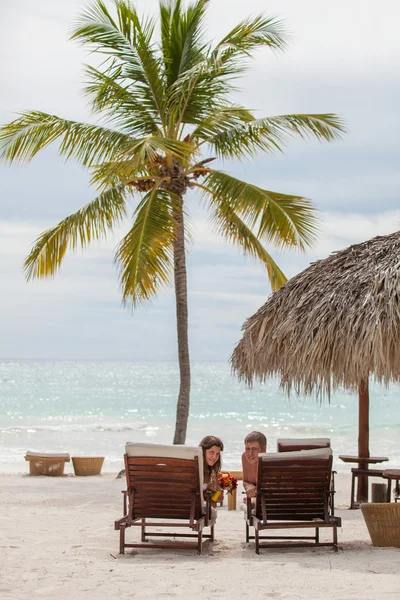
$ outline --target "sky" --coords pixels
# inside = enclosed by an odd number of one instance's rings
[[[246,0],[210,0],[207,22],[209,39],[221,39],[240,19],[263,12],[282,18],[291,37],[287,52],[258,51],[235,99],[255,111],[258,117],[292,113],[337,113],[345,120],[348,132],[344,139],[330,144],[294,139],[280,156],[260,155],[253,161],[222,163],[223,170],[267,189],[305,196],[318,208],[321,224],[318,242],[305,254],[268,249],[288,278],[336,250],[400,228],[400,153],[398,140],[400,131],[400,44],[398,33],[400,6],[397,0],[337,0],[333,4],[312,0]],[[174,294],[171,287],[160,293],[156,299],[132,312],[122,306],[113,252],[127,226],[89,250],[69,255],[55,278],[26,283],[21,266],[37,235],[92,199],[96,192],[88,187],[88,174],[75,164],[57,156],[56,148],[48,148],[27,165],[0,168],[0,359],[42,359],[177,360]],[[94,122],[83,95],[83,64],[91,61],[86,52],[68,39],[72,23],[86,3],[75,0],[15,0],[3,3],[0,27],[0,123],[9,122],[21,110],[40,110],[75,120]],[[192,360],[228,361],[235,345],[240,340],[242,323],[264,303],[271,292],[264,268],[221,240],[210,229],[207,213],[195,193],[188,196],[192,242],[188,249],[189,338]],[[157,0],[136,0],[135,5],[147,13],[155,12]]]

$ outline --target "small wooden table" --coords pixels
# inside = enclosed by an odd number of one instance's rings
[[[378,457],[364,457],[344,455],[339,455],[339,457],[343,462],[350,463],[374,464],[387,461],[390,459],[387,457],[380,456]]]
[[[400,469],[388,469],[383,471],[383,478],[388,479],[387,492],[387,502],[391,502],[391,490],[392,480],[396,481],[395,492],[395,503],[400,497]]]
[[[346,463],[358,463],[358,469],[352,469],[352,490],[351,495],[350,508],[355,508],[354,495],[354,483],[355,477],[358,477],[357,500],[358,503],[363,502],[368,502],[368,476],[381,476],[381,472],[378,473],[372,469],[370,474],[368,473],[370,464],[375,464],[388,461],[389,457],[377,456],[364,457],[348,455],[339,455],[339,458]]]
[[[235,489],[236,490],[232,490],[232,492],[227,494],[228,500],[228,510],[236,510],[237,506],[237,490]],[[243,476],[242,471],[228,470],[226,470],[226,472],[230,472],[232,476],[236,477],[237,480],[242,480]]]

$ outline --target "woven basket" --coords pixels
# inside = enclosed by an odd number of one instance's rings
[[[72,459],[74,470],[76,476],[85,476],[100,475],[102,467],[104,461],[104,457],[72,457]]]
[[[400,548],[400,505],[395,503],[370,503],[361,505],[361,510],[369,532],[373,546],[386,547],[393,547]]]
[[[62,476],[64,473],[64,468],[65,462],[69,462],[70,458],[62,457],[58,457],[42,456],[39,455],[35,456],[25,456],[25,460],[29,462],[30,472],[30,476],[39,476],[43,475],[48,476]]]

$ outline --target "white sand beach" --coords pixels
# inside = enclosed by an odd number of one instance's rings
[[[94,477],[35,477],[19,474],[0,475],[1,526],[0,531],[0,598],[18,600],[37,598],[58,599],[176,598],[229,599],[243,598],[262,599],[357,599],[398,598],[400,589],[400,548],[373,548],[360,510],[348,511],[350,474],[338,474],[336,495],[337,515],[342,517],[342,528],[339,533],[340,550],[336,554],[329,548],[274,549],[255,554],[253,544],[245,545],[243,513],[239,511],[228,511],[226,505],[218,510],[215,543],[204,542],[202,556],[198,556],[195,551],[143,550],[128,551],[124,556],[118,555],[118,533],[113,528],[114,520],[122,516],[122,496],[120,492],[125,486],[125,481],[110,474]],[[128,531],[127,536],[138,537],[139,531]],[[321,536],[331,533],[322,531]]]

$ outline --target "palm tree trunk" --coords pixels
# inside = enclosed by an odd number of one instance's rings
[[[177,405],[176,422],[174,440],[173,444],[184,444],[186,439],[187,426],[189,413],[190,395],[190,366],[188,336],[188,309],[187,286],[187,277],[185,247],[184,219],[183,206],[183,199],[180,195],[180,204],[176,207],[174,217],[178,224],[176,238],[174,244],[174,274],[176,306],[178,349],[180,376],[180,387]]]

